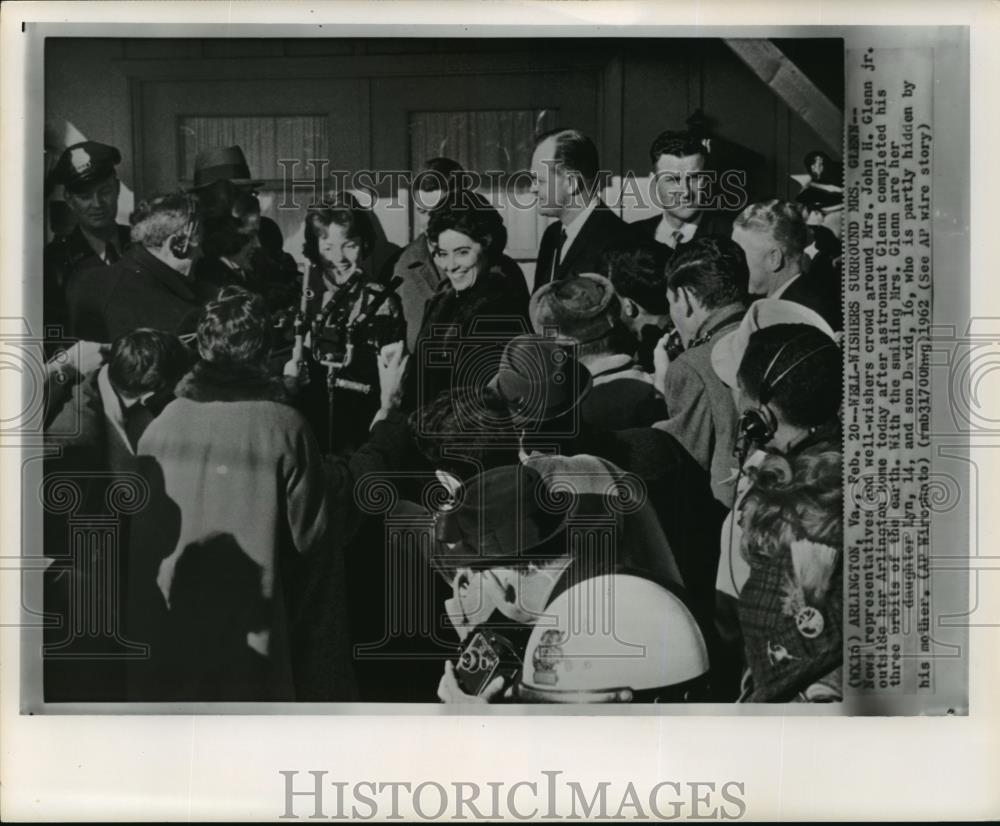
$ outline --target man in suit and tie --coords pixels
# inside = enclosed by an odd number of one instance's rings
[[[599,198],[599,164],[598,151],[592,140],[576,129],[562,129],[542,135],[537,140],[532,159],[532,193],[535,197],[540,215],[557,219],[548,226],[541,239],[534,278],[534,290],[547,283],[582,273],[598,271],[605,251],[635,237],[634,231]]]
[[[662,210],[662,214],[635,222],[633,226],[644,236],[671,250],[694,239],[715,235],[729,236],[734,216],[724,210],[710,207],[710,200],[718,194],[710,191],[708,176],[704,175],[708,152],[706,140],[685,131],[664,131],[654,140],[650,149],[653,180],[651,191],[655,204]],[[728,193],[730,201],[737,193]]]
[[[810,269],[810,260],[805,250],[809,243],[808,229],[800,206],[787,201],[774,199],[749,205],[736,219],[732,231],[732,239],[744,250],[749,270],[749,292],[752,296],[782,299],[798,303],[816,312],[836,331],[842,329],[841,290],[839,280],[833,272],[820,268]]]

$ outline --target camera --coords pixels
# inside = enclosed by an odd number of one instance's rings
[[[510,641],[501,635],[490,631],[476,631],[460,651],[455,671],[456,678],[463,691],[470,695],[478,695],[498,676],[503,676],[505,684],[509,684],[520,671],[522,667],[522,660],[514,646]]]

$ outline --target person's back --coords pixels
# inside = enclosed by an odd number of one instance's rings
[[[695,240],[687,244],[670,259],[667,272],[667,296],[673,320],[684,349],[671,359],[663,345],[656,350],[657,383],[666,402],[668,418],[657,426],[674,436],[710,475],[713,491],[720,502],[729,506],[732,498],[731,482],[737,413],[731,392],[716,375],[711,362],[712,347],[719,338],[737,327],[745,314],[746,260],[742,251],[730,238],[710,237]]]
[[[125,674],[121,657],[131,646],[121,635],[120,617],[125,603],[122,593],[130,550],[127,521],[133,505],[141,503],[145,492],[137,476],[136,447],[141,435],[172,396],[173,387],[189,363],[188,352],[176,337],[156,330],[139,329],[113,342],[104,364],[85,376],[45,430],[46,445],[57,449],[45,459],[46,479],[75,487],[81,498],[72,512],[56,509],[46,511],[44,530],[45,553],[54,563],[44,576],[45,612],[63,619],[59,625],[46,630],[46,644],[73,657],[46,657],[44,691],[47,701],[69,700],[116,701],[123,699]],[[118,541],[86,551],[71,540],[79,514],[100,515],[119,521]],[[84,626],[78,618],[78,600],[84,595],[93,602],[92,619]],[[89,632],[73,638],[84,627]]]
[[[715,580],[719,554],[719,533],[727,509],[713,497],[707,474],[674,437],[656,428],[640,427],[611,432],[591,433],[574,443],[579,450],[600,457],[641,480],[649,503],[655,511],[691,596],[702,607],[695,612],[701,621],[707,615],[714,600]]]
[[[170,699],[227,699],[288,700],[296,698],[295,657],[291,640],[300,581],[327,540],[328,518],[324,469],[316,440],[300,414],[284,402],[285,385],[264,371],[268,334],[263,299],[241,291],[208,305],[198,325],[200,362],[177,384],[176,397],[139,441],[138,458],[150,488],[151,503],[135,521],[131,623],[165,652],[156,665],[153,690]],[[245,684],[210,679],[219,659],[241,664]],[[220,647],[203,647],[204,638],[214,638],[226,627],[229,631]],[[342,695],[349,695],[350,674],[343,674]]]

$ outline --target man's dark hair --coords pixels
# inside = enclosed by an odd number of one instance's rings
[[[321,205],[309,209],[305,219],[303,253],[312,264],[319,266],[323,264],[319,251],[319,239],[325,237],[329,226],[335,224],[343,228],[348,238],[355,240],[361,248],[361,257],[367,256],[374,247],[376,236],[374,225],[369,211],[360,206],[355,198],[342,195]]]
[[[199,217],[202,225],[201,248],[205,256],[211,258],[234,255],[250,243],[252,233],[248,232],[248,225],[254,217],[260,215],[261,209],[259,201],[255,195],[238,187],[228,180],[218,180],[199,193]]]
[[[445,157],[436,157],[427,160],[422,170],[414,177],[413,188],[422,192],[429,192],[437,190],[449,191],[456,185],[455,174],[463,171],[463,167],[455,160]]]
[[[192,361],[191,353],[174,334],[147,328],[139,328],[123,335],[114,341],[111,347],[108,363],[108,377],[113,388],[118,392],[134,397],[173,389],[177,382],[189,367]]]
[[[707,236],[681,245],[669,260],[666,269],[667,288],[676,293],[683,287],[696,296],[706,309],[713,309],[737,302],[745,301],[749,280],[749,272],[744,252],[737,243],[723,236]]]
[[[593,141],[578,129],[555,129],[537,136],[534,147],[535,149],[547,139],[554,138],[554,152],[552,160],[559,167],[579,174],[587,185],[592,185],[597,179],[600,171],[599,156],[597,148]]]
[[[435,468],[444,470],[465,481],[484,470],[517,463],[517,436],[503,402],[485,388],[459,386],[441,392],[432,401],[410,414],[409,423],[417,448]]]
[[[622,298],[629,298],[649,313],[662,315],[670,312],[666,296],[667,283],[665,269],[669,253],[661,245],[632,243],[628,245],[613,247],[604,253],[600,272],[611,281],[617,294]]]
[[[707,151],[701,138],[688,131],[667,130],[659,134],[652,143],[649,151],[651,165],[655,166],[660,156],[665,155],[680,157],[685,157],[698,154],[706,156]]]
[[[467,189],[457,189],[450,192],[447,199],[430,213],[427,229],[427,237],[432,243],[436,243],[441,233],[447,230],[452,230],[467,236],[483,246],[491,263],[497,261],[505,248],[507,240],[507,232],[499,212],[480,193]]]
[[[199,320],[197,331],[198,352],[203,360],[216,364],[262,366],[270,350],[271,332],[270,317],[263,298],[257,294],[233,287],[221,292],[219,298],[206,305]]]
[[[804,428],[819,427],[837,418],[842,398],[842,352],[829,336],[814,326],[806,324],[778,324],[752,332],[738,372],[738,381],[744,392],[754,400],[765,402],[779,411],[790,425]]]

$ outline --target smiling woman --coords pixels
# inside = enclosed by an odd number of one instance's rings
[[[504,343],[515,335],[528,331],[527,318],[528,293],[523,274],[513,261],[502,258],[508,232],[499,213],[485,198],[472,190],[456,190],[429,215],[427,238],[432,247],[435,262],[445,278],[426,306],[423,323],[414,348],[418,357],[410,363],[423,365],[420,371],[412,367],[407,389],[407,402],[410,407],[420,406],[456,384],[478,384],[491,378]]]
[[[404,338],[405,322],[399,300],[395,294],[381,298],[386,288],[371,271],[370,253],[374,247],[376,234],[372,215],[348,195],[339,195],[308,210],[304,230],[304,254],[312,264],[308,276],[310,317],[315,319],[309,345],[313,358],[309,361],[314,380],[303,393],[302,402],[324,445],[337,453],[355,448],[367,438],[369,426],[380,404],[377,353],[381,346]],[[337,374],[339,383],[329,399],[326,378],[331,365],[340,365]],[[375,316],[368,323],[355,327],[355,322],[371,313]]]

